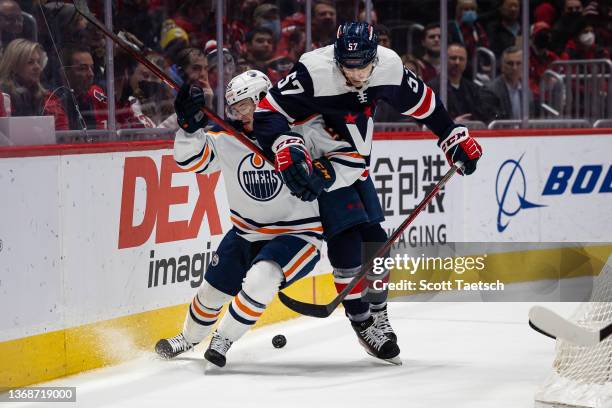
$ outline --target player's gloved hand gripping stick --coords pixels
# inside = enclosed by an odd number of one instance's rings
[[[145,66],[155,75],[174,90],[179,91],[180,89],[179,85],[174,81],[159,67],[147,59],[137,45],[129,41],[126,35],[118,35],[114,33],[109,29],[92,14],[88,7],[86,0],[74,0],[74,4],[77,11],[80,14],[90,23],[104,34],[140,63]],[[201,111],[210,119],[240,141],[245,146],[271,164],[273,163],[263,152],[263,151],[243,134],[237,130],[212,111],[205,107],[201,107]],[[195,118],[195,122],[186,121],[181,124],[187,131],[201,121]],[[187,124],[187,129],[182,125]]]
[[[324,318],[329,316],[351,291],[368,273],[372,269],[375,258],[383,257],[393,244],[416,217],[428,204],[454,174],[462,168],[463,163],[459,161],[455,161],[452,166],[442,178],[420,203],[410,215],[391,236],[378,250],[362,267],[361,271],[351,281],[330,303],[322,305],[306,303],[293,299],[281,292],[278,295],[282,303],[290,309],[301,314],[316,317]]]

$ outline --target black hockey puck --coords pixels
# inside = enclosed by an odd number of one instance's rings
[[[283,335],[275,335],[272,340],[272,345],[276,348],[282,348],[286,345],[287,341],[286,337]]]

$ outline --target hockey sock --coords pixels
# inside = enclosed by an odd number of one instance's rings
[[[389,279],[389,271],[385,269],[382,274],[375,274],[372,270],[368,274],[368,281],[367,298],[370,302],[370,310],[373,312],[384,309],[388,295],[388,288],[381,289],[381,283],[388,283]],[[359,230],[362,240],[365,244],[365,259],[370,259],[387,240],[387,234],[379,223],[372,223],[374,224],[360,225]],[[387,258],[390,254],[389,250],[385,255]],[[378,282],[374,285],[377,280]]]
[[[355,227],[344,231],[329,239],[328,244],[328,255],[333,268],[334,281],[337,291],[341,292],[352,279],[355,276],[360,272],[361,266],[361,235],[359,229]],[[362,279],[360,283],[354,287],[342,303],[345,309],[345,312],[351,321],[356,322],[360,322],[369,318],[370,314],[369,303],[361,301],[367,284],[366,279]]]
[[[183,330],[183,334],[186,340],[190,343],[196,344],[201,342],[209,333],[217,319],[220,312],[221,308],[231,297],[210,285],[205,279],[200,286],[190,306],[184,322]]]
[[[226,338],[234,342],[244,335],[257,321],[273,298],[278,291],[284,276],[280,267],[275,262],[269,261],[261,261],[254,264],[247,273],[243,283],[242,289],[233,299],[229,306],[228,311],[222,319],[217,329],[217,333]]]
[[[363,294],[366,288],[367,281],[364,277],[350,292],[342,303],[345,309],[345,312],[349,319],[354,322],[359,322],[367,320],[370,316],[370,312],[369,303],[362,301]],[[335,286],[338,293],[339,293],[350,283],[353,278],[361,269],[361,265],[354,268],[346,269],[334,268],[333,273]]]

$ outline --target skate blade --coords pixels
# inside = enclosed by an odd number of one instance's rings
[[[380,361],[384,361],[390,363],[394,365],[400,366],[402,365],[402,361],[399,355],[395,357],[387,359],[380,358],[371,353],[367,351],[368,354],[373,357]]]

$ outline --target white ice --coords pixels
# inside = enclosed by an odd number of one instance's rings
[[[148,408],[207,407],[292,407],[317,408],[358,406],[365,407],[439,408],[456,407],[479,408],[534,407],[533,397],[537,387],[549,373],[554,354],[554,342],[528,328],[527,316],[531,303],[390,303],[389,313],[398,336],[403,366],[394,366],[369,357],[360,346],[341,310],[326,319],[301,318],[251,331],[230,349],[227,367],[204,370],[203,345],[173,361],[158,361],[152,353],[141,354],[133,361],[118,366],[100,369],[50,382],[42,385],[73,386],[77,388],[77,403],[54,403],[51,407],[144,407]],[[288,339],[287,345],[282,349],[272,348],[272,336],[283,333]],[[547,305],[565,315],[570,315],[576,304],[556,304]],[[42,404],[17,403],[11,406],[23,408]]]

